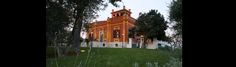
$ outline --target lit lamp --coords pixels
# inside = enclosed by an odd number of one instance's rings
[[[83,41],[81,45],[84,46],[85,44],[86,32],[82,31],[84,32],[81,32],[81,36],[83,39]]]
[[[91,32],[90,37],[91,42],[92,40],[93,32]]]

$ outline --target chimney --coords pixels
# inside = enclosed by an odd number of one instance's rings
[[[125,6],[123,6],[123,9],[125,9]]]
[[[114,12],[114,9],[112,9],[112,12]]]

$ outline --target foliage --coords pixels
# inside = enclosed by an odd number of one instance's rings
[[[104,2],[104,0],[69,0],[65,2],[65,5],[69,10],[70,15],[72,20],[73,20],[73,24],[72,35],[70,36],[71,38],[72,43],[74,44],[73,47],[78,48],[80,44],[81,41],[80,40],[79,42],[80,38],[78,34],[81,32],[82,26],[84,23],[92,22],[90,21],[98,16],[97,14],[96,16],[97,11],[106,9],[107,3]],[[114,2],[118,2],[115,0],[109,0],[111,4],[117,4]],[[85,23],[85,29],[86,28],[87,28]]]
[[[136,28],[137,27],[133,27],[129,29],[128,37],[130,38],[134,38],[134,37],[136,33],[135,34]]]
[[[64,55],[69,56],[75,56],[76,54],[76,52],[71,48],[67,48],[66,50],[66,54]]]
[[[67,33],[68,33],[64,28],[68,26],[69,22],[69,16],[68,18],[66,11],[67,13],[67,10],[63,8],[63,6],[59,3],[54,1],[46,0],[46,37],[47,45],[53,45],[53,41],[55,41],[56,36],[58,40],[59,39],[62,39],[59,41],[61,41],[66,38]]]
[[[85,23],[89,22],[93,19],[97,17],[96,12],[99,10],[104,10],[106,7],[107,5],[108,4],[103,1],[105,0],[46,0],[46,36],[47,46],[50,45],[59,46],[56,44],[62,43],[66,43],[69,45],[74,43],[75,45],[72,46],[77,47],[78,47],[81,41],[80,41],[81,39],[79,34],[81,30],[83,23]],[[111,4],[116,4],[117,0],[109,0]],[[73,28],[71,32],[65,29],[68,28]],[[72,26],[69,25],[71,24]],[[122,0],[118,0],[120,1]]]
[[[177,58],[171,57],[169,61],[169,62],[162,66],[163,67],[182,67],[182,60]]]
[[[182,40],[183,42],[182,37],[182,29],[183,23],[182,18],[183,20],[182,11],[182,0],[172,0],[172,1],[169,7],[169,12],[170,24],[174,24],[173,27],[170,28],[174,30],[174,34],[172,35],[171,40],[174,44],[173,43],[173,47],[178,47],[182,48]]]
[[[182,59],[182,48],[177,48],[172,52],[172,54],[173,52],[172,57],[180,59]]]
[[[110,3],[116,7],[120,7],[119,6],[116,2],[121,2],[123,0],[109,0]]]
[[[159,13],[157,13],[157,10],[151,10],[147,13],[143,13],[142,15],[142,12],[136,21],[136,25],[135,23],[136,27],[137,31],[136,30],[137,34],[139,34],[143,35],[147,38],[154,39],[152,38],[157,38],[159,40],[163,40],[163,41],[167,40],[167,38],[165,34],[165,30],[167,29],[167,21],[165,21],[164,16]]]
[[[52,47],[47,47],[46,50],[46,58],[52,58],[57,56],[56,53],[55,49]]]
[[[57,53],[58,54],[56,51],[56,47],[47,47],[46,50],[46,58],[54,58],[58,57]],[[75,56],[76,54],[76,53],[72,48],[68,47],[67,47],[63,46],[65,47],[61,47],[59,48],[64,48],[65,50],[64,56]]]
[[[170,5],[169,8],[170,9],[169,14],[170,14],[169,17],[172,22],[172,23],[176,23],[175,26],[172,27],[176,30],[177,30],[176,35],[182,35],[182,22],[183,24],[182,18],[183,20],[182,11],[182,0],[173,0]]]
[[[157,48],[161,50],[171,51],[171,47],[170,47],[166,45],[163,47],[162,46],[160,47]]]

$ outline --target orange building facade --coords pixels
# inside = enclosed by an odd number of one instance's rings
[[[126,45],[128,42],[128,33],[129,33],[128,31],[130,28],[135,26],[134,23],[135,25],[135,20],[132,16],[131,18],[131,13],[130,9],[128,10],[124,8],[126,7],[123,7],[123,9],[115,11],[112,9],[111,15],[113,16],[110,18],[108,16],[107,20],[103,21],[96,21],[92,23],[91,24],[91,28],[89,28],[89,32],[87,33],[89,33],[88,37],[92,38],[94,42],[96,42],[100,44],[103,44],[99,46],[116,46],[114,47],[122,46],[122,47]]]

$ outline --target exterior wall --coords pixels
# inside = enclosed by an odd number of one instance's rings
[[[129,39],[128,38],[128,30],[130,27],[134,27],[135,19],[132,19],[132,17],[130,17],[131,12],[129,11],[131,10],[121,9],[123,10],[113,11],[112,12],[112,18],[109,18],[105,21],[97,21],[91,24],[92,25],[90,29],[89,30],[89,34],[92,34],[94,39],[93,41],[97,44],[94,44],[93,47],[103,47],[103,46],[101,43],[99,46],[100,36],[100,31],[103,31],[103,43],[106,43],[106,45],[110,45],[105,47],[116,47],[115,44],[118,44],[118,47],[116,48],[122,47],[122,43],[126,48],[126,43],[127,45]],[[119,31],[119,36],[121,37],[117,38],[113,38],[113,31],[114,29],[118,29]],[[117,16],[117,15],[121,15],[121,12],[127,13],[128,15],[121,16]],[[88,36],[89,38],[89,35]]]
[[[145,48],[150,49],[157,49],[158,47],[157,48],[158,42],[159,41],[155,38],[154,38],[152,43],[148,43],[147,47]]]
[[[132,38],[129,38],[129,41],[127,45],[125,46],[128,48],[132,48]]]
[[[92,42],[92,47],[106,48],[130,48],[128,47],[127,47],[127,43],[123,42],[101,42],[93,41],[89,43],[90,46]],[[83,47],[87,47],[87,45],[85,46],[80,46]],[[103,46],[103,44],[104,44],[104,45]],[[116,46],[116,44],[117,44],[117,45]]]

